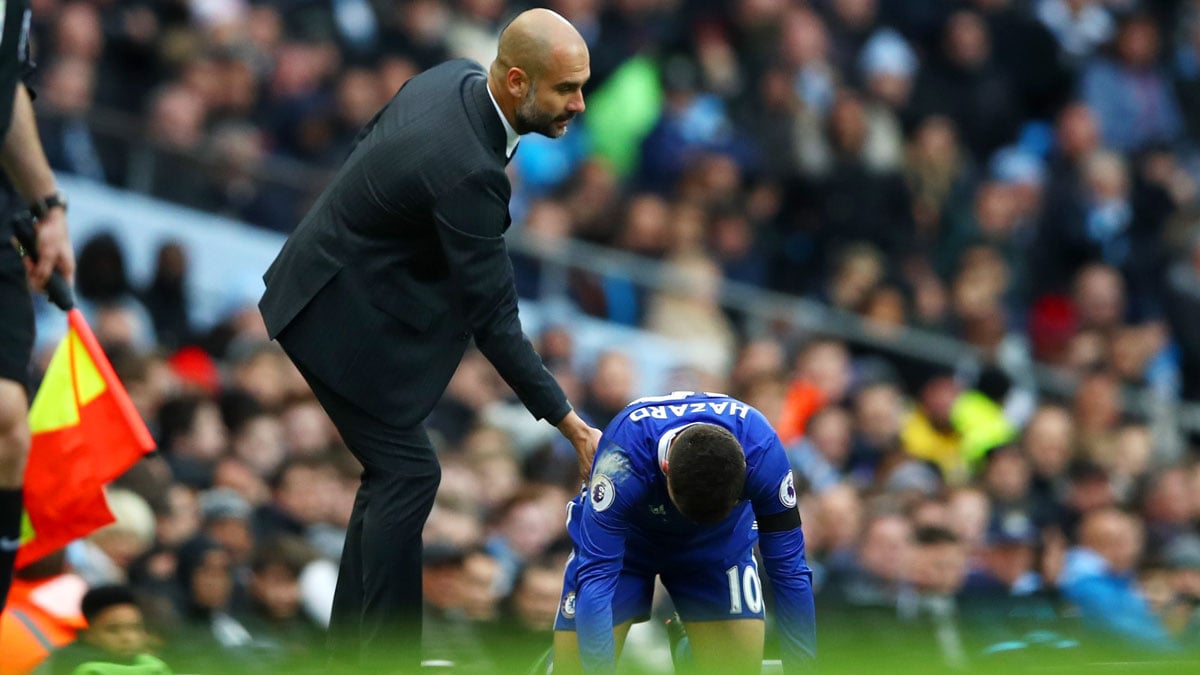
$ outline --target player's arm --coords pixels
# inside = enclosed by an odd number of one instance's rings
[[[467,322],[479,348],[534,416],[557,425],[572,411],[561,388],[546,369],[521,327],[512,267],[503,236],[508,220],[509,187],[502,171],[483,169],[471,174],[438,198],[434,211],[441,247],[463,302]]]
[[[0,148],[0,164],[19,195],[29,203],[35,203],[56,193],[55,179],[42,147],[29,94],[24,84],[17,83],[13,100],[11,122]],[[57,270],[70,280],[74,271],[74,257],[68,235],[64,208],[49,208],[37,223],[37,243],[40,259],[36,266],[26,260],[29,277],[37,288],[43,288],[53,270]]]
[[[799,514],[794,509],[760,519],[760,548],[766,573],[770,579],[775,598],[775,607],[786,672],[798,672],[801,666],[815,658],[815,611],[811,580],[812,574],[806,563],[804,541],[799,524]],[[766,531],[762,530],[764,520],[768,522]],[[794,514],[794,527],[788,525],[793,519],[790,514]],[[773,527],[787,527],[778,530]]]
[[[591,674],[609,674],[615,670],[614,623],[612,609],[617,582],[622,570],[629,517],[633,506],[639,502],[645,491],[645,484],[631,469],[629,459],[621,447],[602,440],[590,481],[588,498],[584,501],[576,552],[579,557],[578,586],[576,601],[576,630],[581,662],[585,672]]]
[[[796,494],[792,473],[782,446],[774,432],[768,429],[763,435],[764,449],[756,466],[751,469],[748,480],[758,527],[760,553],[775,596],[775,609],[785,672],[799,672],[815,658],[816,644],[815,611],[811,580],[812,574],[806,563],[804,538],[796,505]]]

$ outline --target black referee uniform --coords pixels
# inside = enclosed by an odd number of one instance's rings
[[[34,319],[32,301],[23,263],[11,242],[13,234],[9,222],[19,203],[14,191],[7,179],[0,172],[0,378],[15,381],[27,386],[34,336]],[[33,66],[29,56],[29,35],[30,13],[28,0],[7,0],[4,6],[2,35],[0,39],[0,140],[5,137],[11,125],[15,94],[18,88],[32,74]]]
[[[28,388],[29,370],[34,338],[34,318],[32,300],[23,263],[11,242],[13,235],[9,220],[20,204],[15,191],[0,171],[0,379],[14,381]],[[6,138],[11,125],[16,91],[33,71],[29,52],[30,9],[28,0],[7,0],[3,5],[3,25],[0,31],[0,141]],[[19,539],[22,507],[21,490],[0,490],[0,610],[4,605],[10,585],[17,550],[15,544]]]

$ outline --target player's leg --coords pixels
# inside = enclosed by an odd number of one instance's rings
[[[0,490],[18,488],[22,482],[30,441],[30,433],[27,420],[28,404],[25,388],[19,383],[0,376]]]
[[[655,573],[647,563],[652,558],[644,549],[633,542],[628,542],[621,572],[616,582],[612,603],[612,618],[614,625],[614,657],[619,658],[631,624],[649,619],[654,591]],[[582,675],[583,671],[580,656],[576,619],[579,561],[573,552],[566,565],[559,610],[555,618],[552,662],[554,675]],[[568,531],[575,537],[581,512],[578,508],[568,510]]]
[[[690,646],[691,662],[687,669],[689,673],[728,673],[732,675],[757,675],[761,672],[765,629],[764,621],[760,619],[738,619],[723,621],[684,621],[687,635],[685,639]]]
[[[363,486],[369,490],[370,499],[362,520],[361,549],[363,574],[362,655],[366,663],[375,664],[383,672],[408,672],[401,663],[420,664],[423,631],[422,602],[422,530],[433,505],[440,479],[440,466],[431,444],[421,429],[419,435],[409,443],[412,452],[424,452],[424,457],[404,458],[403,463],[367,465]],[[379,465],[391,471],[374,472]]]
[[[553,649],[553,675],[583,675],[583,670],[579,652],[578,636],[574,630],[558,630],[554,632]],[[619,659],[625,639],[633,622],[632,618],[614,627],[615,656]]]
[[[353,644],[358,643],[358,672],[373,670],[409,672],[416,669],[420,661],[422,627],[421,534],[440,480],[440,464],[423,428],[399,428],[365,413],[298,365],[299,369],[342,436],[343,441],[364,468],[339,573],[330,628],[331,644],[335,661],[353,660]]]
[[[350,668],[359,662],[359,645],[362,620],[362,608],[364,603],[362,549],[363,518],[369,499],[367,485],[363,482],[357,491],[343,547],[334,594],[329,627],[327,633],[327,649],[335,667]]]
[[[750,545],[738,554],[729,558],[728,551],[684,548],[663,570],[662,579],[686,630],[686,635],[673,646],[673,659],[679,672],[757,675],[761,670],[765,629],[762,590]]]
[[[30,442],[30,433],[27,420],[28,402],[25,386],[33,343],[33,309],[23,267],[14,250],[8,247],[8,236],[0,234],[0,298],[0,610],[4,604],[10,584],[19,541],[23,499],[21,490]]]
[[[17,551],[19,547],[23,504],[22,481],[30,440],[27,418],[27,405],[24,387],[12,380],[0,379],[0,610],[3,609],[12,578]]]

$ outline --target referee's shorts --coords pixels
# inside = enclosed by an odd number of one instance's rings
[[[0,225],[0,379],[15,381],[23,386],[28,386],[31,360],[34,341],[34,314],[31,294],[28,285],[23,262],[11,244],[11,233],[6,225]]]

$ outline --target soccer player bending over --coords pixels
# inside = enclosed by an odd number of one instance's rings
[[[603,434],[586,489],[568,505],[568,527],[575,549],[566,568],[563,593],[555,625],[553,673],[611,673],[631,623],[649,619],[655,576],[660,576],[686,626],[687,640],[675,649],[676,666],[689,672],[760,673],[764,638],[763,594],[753,550],[756,541],[774,592],[785,673],[799,672],[815,656],[815,613],[792,472],[779,438],[763,416],[745,403],[719,394],[680,392],[635,400],[614,419]]]

